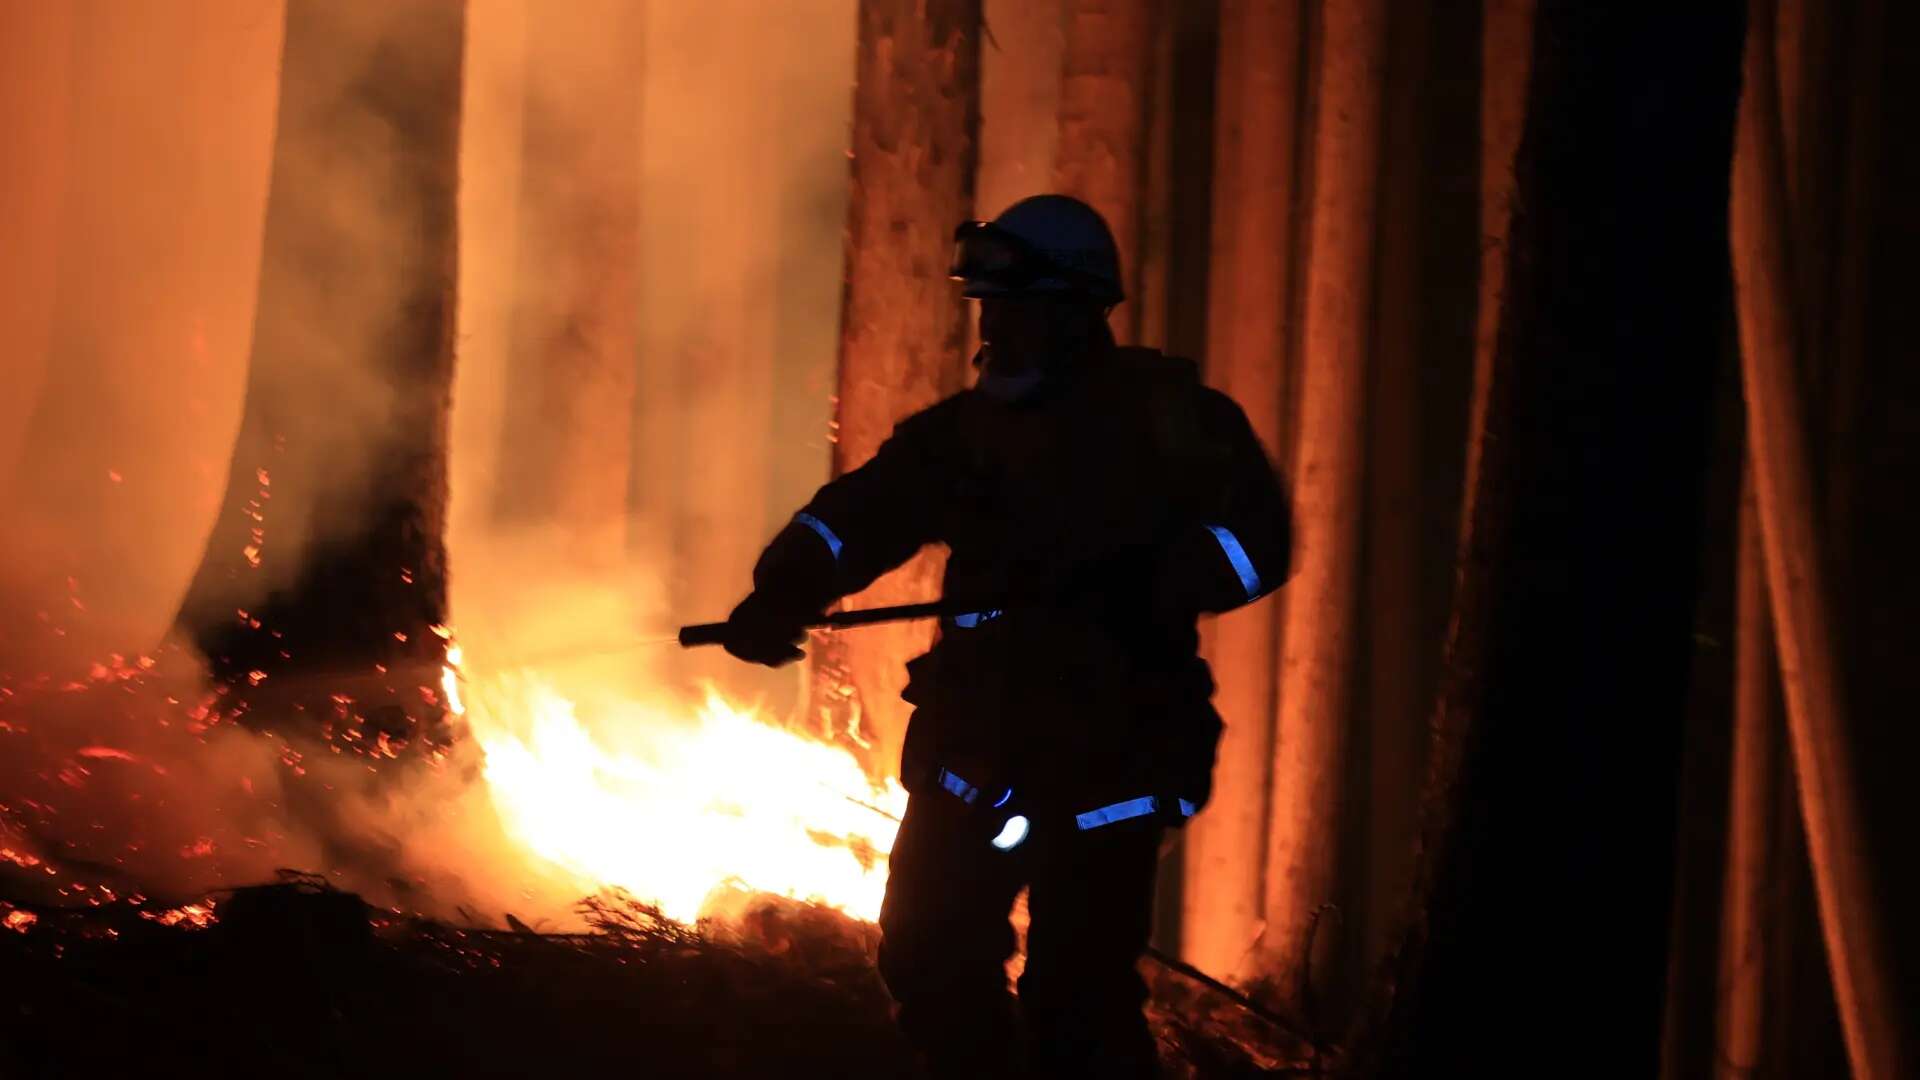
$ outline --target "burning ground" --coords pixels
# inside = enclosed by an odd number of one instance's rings
[[[0,1076],[108,1075],[139,1070],[206,1075],[527,1075],[577,1067],[625,1065],[663,1076],[913,1075],[873,967],[874,926],[898,785],[872,783],[847,751],[776,725],[716,694],[680,713],[630,700],[573,702],[556,688],[566,679],[523,670],[491,678],[461,677],[458,647],[435,693],[455,738],[444,744],[372,735],[348,702],[321,729],[236,718],[190,654],[178,649],[93,665],[82,678],[14,680],[0,690],[0,960],[24,988],[0,1017]],[[1306,1057],[1306,1048],[1203,984],[1154,964],[1156,1025],[1184,1075],[1253,1075]]]

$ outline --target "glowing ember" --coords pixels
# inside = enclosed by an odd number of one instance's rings
[[[213,902],[209,900],[190,904],[160,912],[142,912],[141,916],[168,927],[185,927],[189,929],[206,929],[216,921]]]
[[[574,703],[539,681],[521,679],[472,687],[469,720],[487,759],[484,771],[493,804],[511,838],[574,879],[583,893],[614,885],[658,906],[670,918],[691,922],[715,889],[758,891],[825,903],[863,918],[877,917],[885,880],[885,861],[906,796],[896,783],[876,790],[851,756],[836,748],[781,730],[711,694],[693,722],[632,705],[595,720],[616,723],[628,748],[605,746],[577,717]]]
[[[28,911],[17,909],[9,909],[0,918],[0,926],[21,933],[27,933],[38,921],[38,915]]]

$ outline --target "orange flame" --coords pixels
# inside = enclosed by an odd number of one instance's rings
[[[448,647],[447,691],[453,711],[464,712],[485,755],[484,775],[492,803],[507,834],[530,855],[570,880],[582,894],[618,886],[683,923],[698,918],[711,900],[730,891],[764,892],[824,903],[869,920],[877,915],[886,877],[885,863],[907,794],[896,782],[875,786],[846,751],[777,727],[711,693],[691,717],[630,702],[597,711],[592,727],[582,721],[575,703],[538,678],[521,675],[469,683],[467,703],[459,705],[458,646]]]

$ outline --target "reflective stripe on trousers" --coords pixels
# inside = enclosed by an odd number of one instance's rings
[[[1077,814],[1075,818],[1077,828],[1082,831],[1158,813],[1164,804],[1160,796],[1145,795],[1118,801]],[[979,788],[950,770],[943,768],[938,771],[938,781],[941,787],[970,806],[976,803],[981,793]],[[1198,809],[1191,800],[1176,797],[1173,802],[1182,819],[1191,817]],[[991,806],[997,808],[1005,805],[1012,797],[1012,789],[1008,788]]]

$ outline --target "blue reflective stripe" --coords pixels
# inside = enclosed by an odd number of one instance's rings
[[[1221,525],[1207,525],[1208,529],[1214,536],[1240,579],[1249,602],[1261,596],[1262,588],[1261,579],[1245,549],[1231,531]]]
[[[1010,799],[1013,793],[1012,789],[1008,788],[1002,796],[997,801],[992,804],[992,808],[998,808],[1005,805]]]
[[[811,514],[800,513],[795,515],[794,521],[806,526],[820,536],[827,544],[834,558],[839,559],[843,545],[836,533],[825,523]]]
[[[957,627],[965,629],[973,629],[981,623],[998,618],[1003,612],[999,609],[967,613],[954,616],[952,621]]]
[[[1158,802],[1154,796],[1144,796],[1122,801],[1076,815],[1078,829],[1089,830],[1113,823],[1152,814],[1157,810]]]
[[[1143,796],[1125,800],[1076,815],[1077,827],[1083,831],[1156,813],[1160,806],[1159,798],[1152,796]],[[1198,809],[1193,802],[1180,797],[1176,801],[1182,817],[1191,817]]]
[[[964,802],[970,805],[978,799],[979,789],[958,776],[943,768],[939,775],[939,782],[943,788],[958,797]]]

